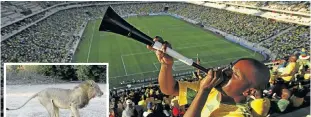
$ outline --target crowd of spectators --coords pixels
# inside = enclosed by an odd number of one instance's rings
[[[308,1],[232,1],[231,3],[243,5],[248,5],[258,7],[274,9],[290,11],[301,12],[306,13],[310,13],[310,2]]]
[[[269,65],[270,71],[270,79],[265,90],[259,91],[259,94],[255,97],[253,97],[257,99],[248,98],[248,106],[253,109],[251,111],[257,112],[264,116],[279,116],[287,113],[292,112],[298,109],[310,106],[309,100],[310,94],[310,64],[309,57],[303,48],[302,51],[295,55],[293,55],[288,58],[281,59],[277,61],[273,61],[273,64]],[[122,89],[110,89],[109,106],[109,117],[182,117],[185,113],[190,105],[196,94],[196,92],[188,89],[187,94],[190,98],[187,97],[187,101],[188,103],[184,105],[180,105],[180,100],[179,96],[172,96],[163,94],[159,88],[158,84],[151,84],[151,83],[147,86],[132,86],[132,88]],[[200,73],[191,77],[180,79],[180,80],[188,82],[195,82],[202,79],[203,76]],[[258,106],[265,102],[264,107]]]
[[[249,15],[237,13],[229,11],[201,6],[185,4],[180,4],[177,6],[170,7],[170,12],[176,14],[195,20],[202,22],[203,25],[210,26],[228,33],[245,39],[251,42],[255,42],[256,43],[268,38],[294,25],[292,24],[285,23],[279,22],[275,22],[265,18],[257,17]]]
[[[163,12],[163,10],[166,5],[166,3],[148,3],[144,4],[135,4],[127,5],[129,4],[118,5],[112,6],[117,13],[122,16],[125,15],[131,14],[135,14],[146,15],[150,13],[156,13]],[[127,10],[130,9],[132,10]]]
[[[30,1],[23,2],[5,1],[1,1],[1,17],[2,19],[1,24],[4,25],[21,18],[24,17],[31,15],[31,13],[34,13],[39,12],[42,10],[57,4],[64,3],[64,2],[52,1],[48,1],[44,2],[40,1],[33,2],[35,1],[29,2]],[[26,18],[28,19],[20,22],[23,22],[19,24],[25,23],[28,24],[29,24],[30,21],[28,20],[34,20],[31,22],[38,20],[37,15],[36,17]],[[12,27],[7,29],[5,30],[12,29]],[[25,15],[25,12],[29,12],[27,13]],[[4,35],[2,32],[2,36]],[[24,24],[23,26],[25,26]]]
[[[37,4],[41,6],[39,7],[46,8],[59,4],[67,2],[65,1],[47,1],[41,2],[43,1],[37,1]]]
[[[236,36],[241,37],[251,42],[258,43],[263,41],[263,46],[279,54],[279,58],[284,58],[286,55],[294,53],[302,48],[309,48],[310,27],[306,27],[298,26],[294,31],[289,31],[273,40],[265,40],[270,37],[277,34],[286,29],[295,25],[287,23],[272,21],[268,19],[218,9],[185,3],[177,3],[136,3],[112,5],[114,9],[119,15],[137,14],[144,15],[150,13],[158,13],[163,11],[164,7],[169,6],[168,13],[176,14],[200,22],[204,25],[212,27]],[[50,16],[2,42],[1,47],[2,52],[1,57],[1,62],[62,62],[62,59],[66,57],[69,49],[74,41],[73,34],[83,22],[95,18],[101,18],[107,7],[108,6],[95,6],[68,9],[60,11]],[[178,97],[165,95],[160,91],[158,86],[154,85],[140,88],[114,91],[110,91],[110,112],[111,116],[140,116],[149,117],[162,115],[169,116],[182,116],[189,105],[178,105]],[[271,92],[267,89],[265,96],[278,101],[282,99],[287,100],[293,105],[294,102],[291,97],[295,96],[295,99],[300,99],[306,97],[305,93],[308,87],[302,86],[299,78],[304,75],[298,69],[294,78],[288,82],[275,78],[271,84]],[[1,29],[1,36],[7,35],[25,26],[46,16],[45,12],[28,18],[21,22],[15,23]],[[58,2],[39,3],[45,8],[58,3]],[[274,65],[273,67],[286,69],[288,61],[281,65]],[[303,104],[295,104],[295,108],[299,107]],[[277,111],[282,112],[287,109],[277,109]],[[310,68],[307,67],[301,67],[306,71]],[[303,80],[309,80],[309,76]],[[272,70],[273,74],[277,72]],[[276,89],[272,87],[280,87]]]
[[[173,96],[169,96],[162,93],[157,85],[152,85],[150,84],[149,86],[145,86],[137,88],[128,89],[122,90],[113,90],[115,91],[110,90],[110,91],[109,104],[110,110],[109,109],[110,117],[173,117],[177,117],[181,116],[185,113],[186,105],[179,106],[178,102],[178,98]],[[132,114],[127,114],[127,113],[131,113]]]
[[[74,32],[82,23],[84,19],[81,19],[87,17],[86,14],[80,13],[84,10],[75,9],[69,11],[65,10],[51,16],[36,24],[16,35],[7,40],[3,41],[1,45],[2,55],[2,61],[29,62],[39,62],[37,61],[46,62],[61,62],[66,55],[69,49],[68,45],[73,42],[72,32]]]
[[[26,26],[44,17],[46,12],[42,12],[36,15],[32,16],[31,16],[27,18],[24,19],[18,23],[14,23],[11,25],[9,25],[1,29],[1,36],[4,36],[8,34],[13,33],[13,32],[18,30],[22,27]]]
[[[274,39],[264,41],[262,45],[262,46],[267,48],[273,52],[273,53],[277,53],[278,57],[279,58],[283,58],[286,56],[296,52],[300,51],[301,48],[309,48],[310,46],[310,41],[309,43],[310,35],[310,27],[302,26],[300,26],[293,30],[291,30],[284,34],[279,36]]]
[[[1,44],[2,52],[2,56],[1,54],[2,61],[35,62],[62,62],[61,59],[66,56],[70,47],[75,39],[72,37],[73,33],[85,21],[90,19],[101,18],[107,7],[108,6],[97,5],[87,7],[67,9],[58,12],[22,31],[22,32],[10,37]],[[111,5],[117,13],[121,15],[136,14],[144,15],[148,13],[156,13],[163,12],[164,7],[169,7],[168,13],[175,14],[197,21],[206,26],[210,26],[233,35],[240,37],[254,43],[258,43],[263,41],[274,35],[295,25],[287,23],[272,21],[268,19],[219,9],[212,8],[186,3],[173,2],[175,3],[137,3],[117,4]],[[287,50],[292,51],[291,48],[295,49],[299,44],[289,43],[295,47],[288,45],[286,45],[288,41],[281,41],[279,44],[278,40],[284,39],[293,40],[291,42],[300,42],[304,43],[308,40],[307,35],[294,39],[289,39],[286,37],[293,38],[292,33],[291,31],[279,37],[274,43],[278,43],[276,47],[270,43],[267,47],[271,49],[280,49],[279,46],[285,48],[276,52],[281,53],[286,53]],[[33,16],[23,20],[23,21],[2,28],[1,33],[2,36],[8,35],[15,31],[48,15],[46,11]],[[309,31],[304,30],[303,30],[297,32],[307,32]]]
[[[275,2],[271,1],[267,3],[265,7],[267,7],[273,9],[277,9],[291,11],[302,12],[306,13],[310,13],[310,2],[308,1],[291,1]]]

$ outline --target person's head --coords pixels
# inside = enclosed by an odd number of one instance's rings
[[[120,102],[124,102],[124,97],[122,97],[124,96],[120,97]]]
[[[141,100],[146,100],[146,96],[144,95],[142,95],[141,98]]]
[[[152,89],[150,89],[149,94],[151,97],[154,93],[154,90]]]
[[[281,99],[285,99],[288,100],[290,98],[291,94],[291,93],[288,89],[284,88],[285,89],[282,89]]]
[[[147,107],[148,110],[152,110],[153,105],[152,102],[148,102]]]
[[[179,107],[178,100],[179,99],[175,98],[171,100],[171,106],[174,107]]]
[[[158,89],[155,91],[156,96],[157,95],[161,94],[160,93]]]
[[[165,110],[170,110],[171,109],[170,106],[171,105],[165,104],[164,107]]]
[[[110,109],[109,111],[110,115],[115,116],[115,113],[113,109]]]
[[[133,104],[132,100],[128,99],[127,98],[126,103],[127,107],[132,108],[133,108],[134,105]]]
[[[297,61],[297,57],[295,55],[291,55],[293,56],[290,56],[288,61],[291,62],[296,62]]]
[[[257,60],[250,58],[245,58],[237,60],[233,65],[232,70],[232,74],[231,78],[227,81],[227,83],[222,86],[221,87],[222,93],[234,99],[236,103],[245,100],[247,96],[255,95],[257,91],[261,91],[266,88],[266,83],[267,85],[270,77],[270,73],[268,67],[266,66],[262,63]]]
[[[114,102],[115,102],[115,98],[111,98],[111,101]]]
[[[154,108],[153,106],[153,110],[156,114],[157,112],[162,113],[163,111],[163,105],[160,103],[155,103]]]

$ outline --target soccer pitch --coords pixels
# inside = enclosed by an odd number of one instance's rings
[[[94,21],[89,21],[83,35],[82,39],[74,56],[74,62],[83,62],[96,63],[109,62],[109,87],[115,87],[120,86],[120,82],[135,79],[143,79],[157,76],[160,68],[160,65],[156,58],[155,53],[148,50],[145,45],[123,36],[111,33],[98,31],[101,20]],[[203,29],[176,18],[168,16],[145,16],[141,17],[132,17],[125,19],[132,25],[143,32],[152,37],[159,36],[168,41],[172,44],[173,49],[187,57],[195,59],[198,53],[202,65],[206,67],[210,67],[222,65],[230,63],[230,62],[243,57],[255,58],[259,60],[264,60],[263,56],[250,50],[228,41],[221,37]],[[194,69],[176,60],[173,67],[174,73],[180,73],[186,71],[192,70]]]

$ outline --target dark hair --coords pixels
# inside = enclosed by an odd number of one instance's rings
[[[170,110],[170,106],[167,104],[165,104],[164,107],[165,110]]]
[[[153,112],[156,113],[162,113],[163,111],[163,105],[160,103],[156,103],[154,104],[154,108]]]
[[[146,100],[146,96],[144,95],[142,95],[141,99]]]

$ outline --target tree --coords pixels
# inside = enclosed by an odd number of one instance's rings
[[[79,80],[85,80],[89,79],[88,75],[89,77],[89,70],[88,66],[80,65],[76,65],[78,66],[75,66],[77,76]]]
[[[96,82],[106,83],[106,68],[107,70],[106,66],[102,65],[40,65],[37,72],[43,74],[47,76],[57,77],[63,80],[68,80],[72,81],[79,80],[85,81],[83,80],[93,80]]]
[[[38,70],[38,72],[43,74],[47,76],[52,76],[61,78],[63,80],[77,80],[76,71],[77,70],[75,70],[73,65],[41,65]]]
[[[94,77],[94,81],[97,82],[106,83],[106,71],[107,73],[106,68],[106,66],[100,65],[95,65],[91,66],[91,71],[90,71],[93,77]]]
[[[53,74],[53,70],[52,72],[53,67],[52,69],[53,66],[49,65],[40,65],[38,68],[38,73],[41,74],[48,76],[52,76]]]
[[[96,65],[84,66],[80,65],[75,67],[77,70],[76,69],[77,76],[79,80],[94,80],[96,82],[106,83],[106,66],[100,65]]]

